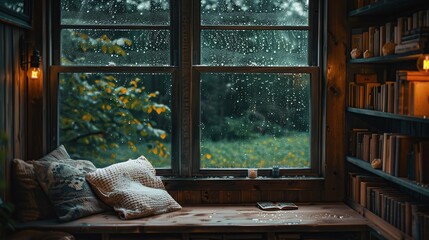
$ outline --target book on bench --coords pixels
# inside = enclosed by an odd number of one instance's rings
[[[284,210],[291,210],[298,209],[298,206],[293,203],[287,202],[257,202],[257,205],[260,209],[269,211]]]

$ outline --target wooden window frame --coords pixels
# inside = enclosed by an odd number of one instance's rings
[[[185,179],[192,177],[225,176],[243,177],[248,173],[242,169],[200,169],[199,143],[199,77],[201,73],[210,72],[241,73],[307,73],[311,75],[311,144],[311,168],[305,169],[280,169],[280,175],[290,177],[303,176],[320,180],[324,160],[323,153],[324,142],[322,138],[323,114],[323,87],[321,75],[321,41],[319,36],[322,22],[318,13],[321,8],[321,0],[310,0],[309,27],[237,27],[241,29],[299,30],[304,29],[310,31],[308,57],[310,66],[300,67],[226,67],[204,66],[198,65],[199,61],[199,31],[203,28],[213,29],[217,27],[201,27],[199,23],[199,5],[196,1],[188,0],[177,1],[170,0],[171,18],[171,26],[120,26],[121,29],[151,29],[170,28],[172,37],[171,46],[171,66],[150,67],[126,66],[122,67],[114,66],[60,66],[60,31],[64,28],[82,28],[78,26],[60,25],[60,14],[60,1],[50,0],[51,6],[51,28],[53,33],[51,37],[51,55],[49,72],[47,114],[48,136],[47,143],[48,149],[52,149],[59,145],[58,130],[58,77],[59,73],[78,72],[140,73],[172,73],[172,117],[173,131],[171,161],[171,169],[156,169],[159,175]],[[117,29],[118,26],[91,26],[83,26],[89,29]],[[260,176],[270,176],[270,169],[260,169]],[[236,27],[226,27],[231,29]]]

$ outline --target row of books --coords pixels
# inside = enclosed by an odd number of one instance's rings
[[[349,87],[348,106],[352,107],[375,110],[379,111],[412,116],[423,117],[429,116],[429,74],[416,71],[406,71],[402,70],[397,72],[396,81],[389,81],[382,83],[374,82],[374,78],[372,78],[371,82],[350,82]]]
[[[352,129],[350,134],[349,147],[350,155],[370,163],[375,159],[380,159],[381,163],[381,170],[393,176],[407,178],[420,184],[425,185],[429,184],[429,138],[422,138],[396,133],[379,133],[370,131],[367,129]]]
[[[371,26],[367,28],[358,28],[352,29],[351,36],[351,50],[356,48],[364,52],[367,50],[375,57],[379,56],[383,56],[383,46],[390,41],[396,44],[394,51],[394,53],[404,53],[409,51],[424,50],[429,48],[427,39],[429,31],[429,9],[423,10],[414,13],[410,16],[398,17],[396,21],[391,21],[379,26]]]
[[[349,186],[348,188],[349,194],[354,202],[362,206],[414,239],[428,239],[429,228],[427,228],[429,221],[429,204],[416,202],[407,194],[402,192],[397,189],[392,187],[380,177],[352,172],[353,173],[349,173]]]

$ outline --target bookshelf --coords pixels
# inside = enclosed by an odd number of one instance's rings
[[[351,157],[347,157],[346,159],[349,163],[354,165],[380,177],[398,185],[419,193],[425,196],[429,197],[429,188],[421,185],[413,181],[403,178],[395,177],[382,171],[381,170],[372,168],[370,164],[359,159]]]
[[[429,7],[426,0],[380,0],[376,1],[356,0],[349,0],[348,23],[349,36],[347,52],[351,53],[353,49],[358,48],[362,54],[357,56],[348,56],[347,64],[346,131],[349,152],[345,158],[348,181],[347,203],[358,212],[367,218],[373,229],[381,235],[380,239],[429,239],[429,231],[422,227],[429,223],[429,183],[427,179],[429,172],[429,158],[421,150],[423,146],[429,146],[429,114],[413,114],[419,106],[411,105],[416,98],[417,91],[407,90],[411,77],[402,77],[401,73],[417,74],[416,62],[418,58],[429,53]],[[382,39],[388,39],[401,47],[414,39],[414,35],[418,35],[419,49],[395,48],[393,53],[386,54],[382,48],[386,42]],[[373,74],[376,81],[372,79],[367,82],[358,82],[356,76],[360,74]],[[386,203],[393,209],[388,212],[381,212]],[[374,158],[381,162],[382,167],[372,165]],[[429,73],[426,79],[420,79],[415,81],[429,82]],[[371,55],[363,57],[366,48]],[[424,92],[425,96],[429,99],[429,93]],[[412,21],[419,23],[413,25]],[[404,90],[408,95],[404,96]]]
[[[347,110],[348,112],[358,114],[382,118],[391,119],[401,120],[420,123],[429,124],[429,118],[419,117],[404,115],[378,111],[367,109],[348,107]]]
[[[376,57],[366,58],[350,59],[349,63],[379,63],[383,64],[388,63],[405,61],[406,60],[416,60],[424,53],[421,51],[413,51],[411,52],[398,54],[394,54],[385,56],[378,56]]]
[[[361,7],[349,11],[348,16],[351,17],[368,16],[372,16],[382,14],[390,14],[393,12],[397,12],[401,10],[401,8],[405,7],[408,8],[417,6],[422,5],[422,1],[418,0],[410,0],[406,1],[402,0],[379,0],[377,1],[372,2],[374,3],[367,4]]]

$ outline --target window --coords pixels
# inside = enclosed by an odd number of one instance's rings
[[[102,167],[117,162],[137,157],[143,154],[158,168],[171,169],[173,128],[174,110],[172,100],[176,90],[173,87],[175,79],[175,69],[171,53],[175,45],[173,38],[173,20],[171,6],[168,0],[134,2],[124,1],[94,1],[62,0],[54,3],[59,11],[53,11],[53,21],[55,30],[54,39],[54,66],[52,70],[52,81],[56,96],[58,123],[57,132],[59,144],[64,144],[73,158],[83,158],[92,160],[96,166]]]
[[[53,100],[53,121],[57,126],[53,131],[52,145],[64,144],[74,157],[91,159],[98,167],[144,155],[165,175],[188,176],[245,176],[248,168],[260,168],[262,175],[268,175],[272,166],[279,166],[281,175],[318,175],[320,158],[321,90],[318,62],[319,41],[318,0],[273,0],[241,1],[219,0],[183,1],[153,0],[125,1],[94,1],[60,0],[52,9],[62,9],[56,14],[53,10],[53,65],[51,72]]]

